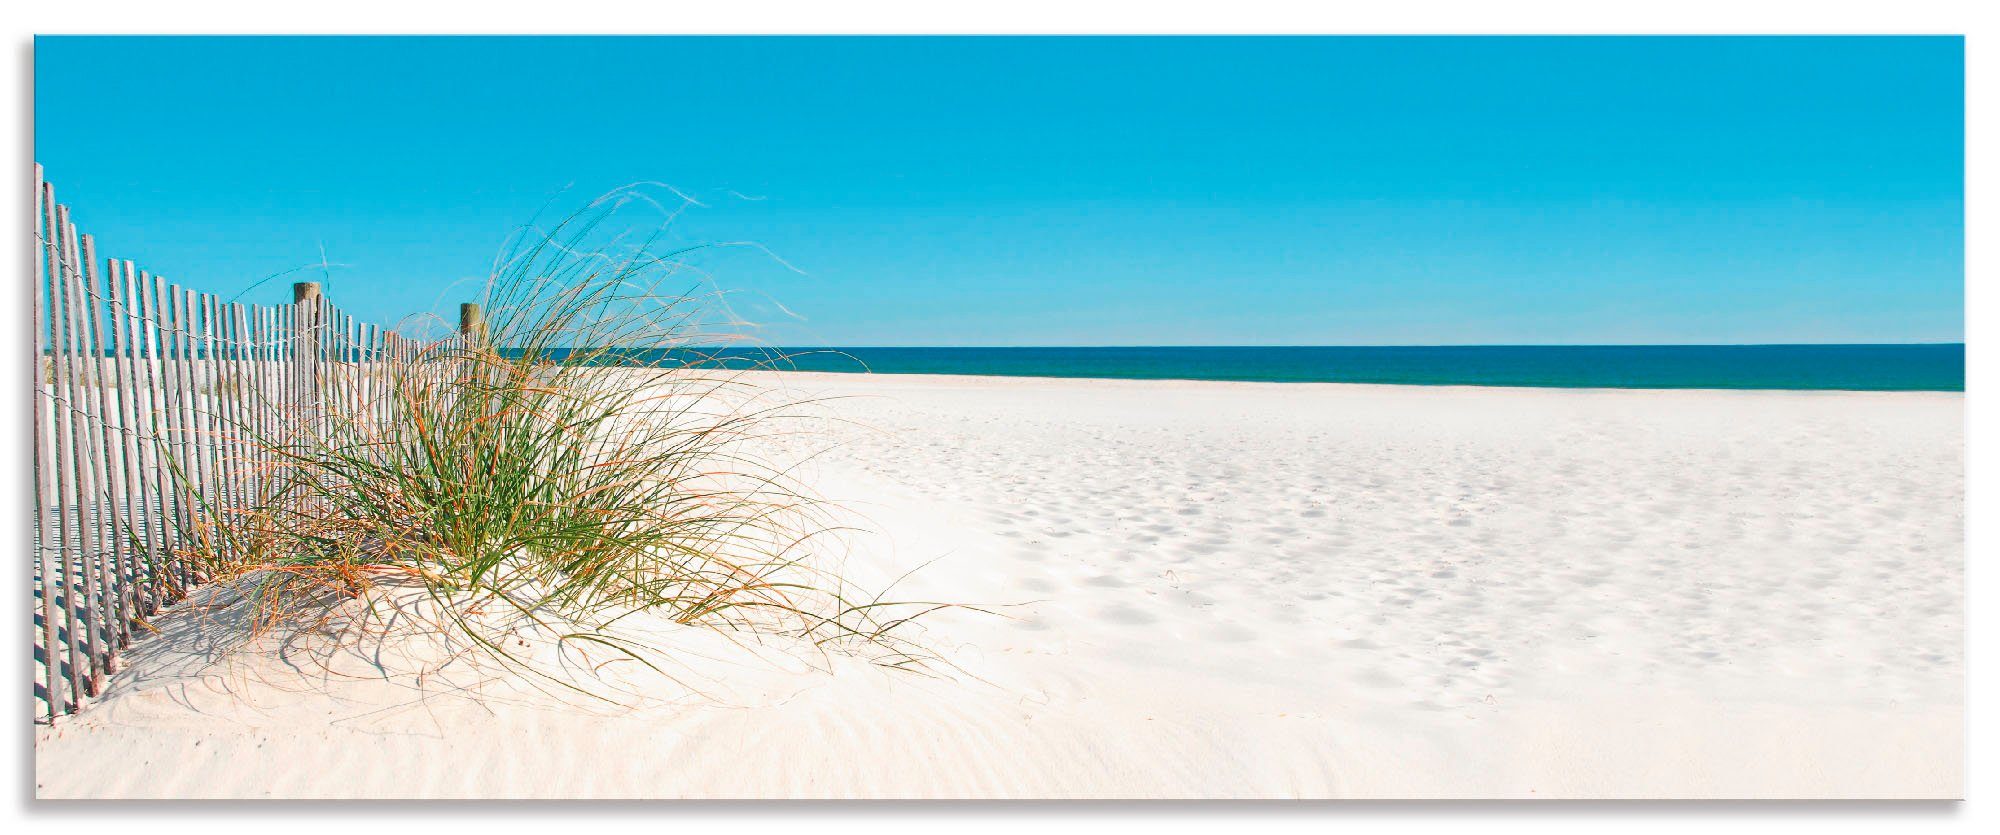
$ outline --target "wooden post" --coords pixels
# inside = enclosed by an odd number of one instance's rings
[[[460,305],[459,332],[464,338],[468,347],[481,346],[485,343],[486,323],[480,305],[476,303],[463,303]]]
[[[294,442],[302,444],[314,444],[322,436],[320,399],[322,391],[319,360],[323,326],[321,285],[316,282],[296,282],[293,286],[294,293],[293,358],[297,376],[295,381],[297,401],[292,405],[299,413],[298,431],[303,435]],[[316,507],[308,490],[298,498],[299,503],[294,512],[309,515]]]
[[[460,389],[456,392],[455,397],[466,397],[473,389],[472,384],[482,378],[478,356],[486,347],[486,323],[480,305],[476,303],[461,303],[460,308],[459,342],[462,349],[456,353],[458,360]]]
[[[321,302],[321,285],[316,282],[298,282],[293,284],[295,317],[294,324],[294,360],[300,378],[298,393],[301,402],[294,405],[300,409],[307,426],[317,429],[318,359],[320,332],[319,309]]]

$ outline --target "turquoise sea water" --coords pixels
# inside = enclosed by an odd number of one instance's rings
[[[900,347],[732,349],[725,353],[739,362],[781,356],[779,366],[810,371],[1102,378],[1558,387],[1676,388],[1911,391],[1964,391],[1964,344],[1801,345],[1312,347]]]

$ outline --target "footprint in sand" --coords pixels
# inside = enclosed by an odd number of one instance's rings
[[[1254,631],[1236,624],[1220,624],[1203,630],[1204,637],[1213,641],[1229,643],[1243,643],[1256,640],[1259,634]]]
[[[1139,608],[1124,604],[1117,604],[1099,611],[1099,618],[1111,622],[1129,625],[1145,625],[1159,621],[1156,616]]]

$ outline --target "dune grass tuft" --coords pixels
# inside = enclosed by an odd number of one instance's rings
[[[532,667],[511,637],[526,626],[564,643],[645,659],[652,651],[615,627],[636,613],[755,638],[781,636],[824,652],[855,652],[890,666],[923,670],[928,659],[899,628],[939,604],[890,602],[860,593],[840,573],[827,509],[758,452],[760,443],[789,430],[799,403],[780,399],[718,356],[707,330],[712,298],[686,279],[685,249],[655,255],[650,241],[615,256],[581,246],[607,213],[594,210],[530,239],[505,259],[483,289],[485,332],[414,345],[410,362],[361,363],[343,370],[345,380],[366,378],[371,401],[349,412],[309,402],[283,428],[236,427],[271,464],[254,475],[259,499],[247,510],[207,515],[195,561],[202,577],[232,585],[253,633],[323,631],[352,636],[367,632],[352,602],[381,587],[418,588],[440,614],[435,627],[501,660]]]

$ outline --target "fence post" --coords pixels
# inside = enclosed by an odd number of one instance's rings
[[[458,392],[458,396],[466,396],[472,384],[482,381],[486,375],[482,374],[480,357],[486,347],[486,324],[481,306],[476,303],[461,303],[459,328],[460,342],[464,349],[459,354],[460,371],[459,376],[461,388],[468,390]]]
[[[323,301],[320,283],[314,282],[296,282],[293,286],[294,307],[293,342],[292,347],[296,378],[294,382],[297,401],[291,406],[298,410],[300,421],[297,431],[305,435],[293,441],[304,448],[310,448],[322,434],[322,384],[320,362],[320,348],[324,323],[322,313]],[[309,489],[299,496],[293,511],[303,516],[314,515],[318,508]]]
[[[319,316],[322,298],[321,285],[316,282],[296,282],[293,286],[295,312],[294,327],[293,360],[300,376],[297,392],[300,402],[295,404],[308,425],[316,434],[320,389],[318,359],[321,321]]]
[[[469,347],[484,345],[486,333],[486,323],[480,305],[476,303],[462,303],[460,307],[459,324],[459,331]]]

